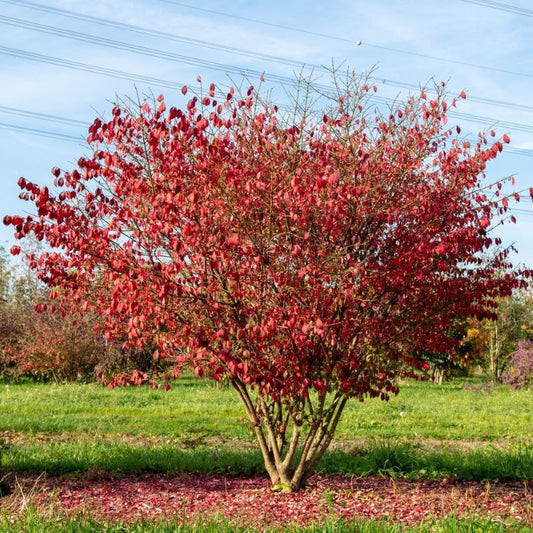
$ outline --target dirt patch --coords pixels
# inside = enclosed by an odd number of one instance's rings
[[[33,443],[64,442],[85,440],[121,443],[141,447],[147,446],[168,445],[180,448],[188,448],[202,446],[221,448],[227,447],[233,450],[248,450],[259,449],[254,439],[249,441],[198,435],[189,435],[181,437],[144,435],[97,435],[90,433],[85,434],[81,433],[72,434],[67,432],[59,433],[40,433],[32,434],[10,431],[0,431],[0,442],[7,446],[28,444]],[[374,439],[360,439],[334,440],[331,444],[329,450],[339,450],[349,453],[370,446],[376,442],[389,442],[411,444],[423,450],[448,450],[469,451],[476,448],[490,446],[500,449],[504,449],[514,445],[515,441],[508,439],[490,440],[444,440],[426,438],[422,439],[386,439],[382,441]]]
[[[426,438],[421,439],[385,439],[381,440],[371,439],[334,440],[330,446],[329,450],[339,450],[348,453],[363,449],[370,446],[374,443],[387,442],[392,442],[395,444],[403,444],[412,445],[424,451],[437,451],[441,450],[467,452],[479,448],[483,448],[489,446],[502,450],[513,446],[516,442],[508,439],[488,440],[475,439],[465,440],[445,440]]]
[[[74,435],[68,432],[58,433],[39,433],[31,434],[19,432],[7,431],[0,431],[0,442],[5,446],[18,446],[26,444],[43,443],[79,442],[85,440],[114,443],[119,443],[141,447],[163,445],[175,446],[179,448],[188,448],[200,446],[227,447],[242,449],[252,449],[257,447],[254,441],[247,441],[226,439],[215,437],[189,435],[181,437],[144,435],[105,435],[89,433],[82,433],[78,432]]]

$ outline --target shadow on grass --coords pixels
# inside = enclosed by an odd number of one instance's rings
[[[264,473],[263,461],[259,451],[241,448],[238,444],[217,447],[205,446],[183,449],[167,444],[143,445],[103,440],[82,441],[38,442],[4,449],[2,465],[4,471],[17,472],[44,472],[54,475],[89,472],[108,472],[114,474],[134,475],[144,473],[176,474],[183,473],[200,473],[208,475],[249,476]],[[331,451],[324,456],[317,470],[322,473],[364,476],[384,476],[417,479],[439,479],[452,477],[458,480],[471,481],[501,480],[506,481],[525,481],[533,479],[533,446],[525,443],[502,449],[486,446],[464,452],[442,448],[427,450],[410,443],[401,443],[386,441],[375,441],[349,451]]]
[[[527,481],[533,479],[533,446],[523,443],[518,444],[502,449],[487,445],[467,451],[445,448],[428,450],[411,443],[392,443],[388,441],[377,441],[347,453],[343,451],[333,451],[325,455],[319,466],[319,470],[325,473],[341,473],[351,475],[371,476],[375,475],[416,479],[430,479],[455,478],[462,481],[486,481],[490,480],[513,481]]]

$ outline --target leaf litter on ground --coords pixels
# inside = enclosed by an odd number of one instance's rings
[[[0,500],[0,512],[11,517],[23,512],[30,503],[44,513],[50,509],[68,516],[87,515],[100,519],[133,522],[139,520],[178,520],[184,523],[193,523],[210,516],[221,516],[238,526],[281,529],[291,526],[308,526],[330,520],[354,521],[361,520],[387,520],[409,526],[451,517],[467,518],[476,517],[487,518],[496,522],[511,522],[533,527],[533,485],[529,482],[460,482],[454,479],[413,481],[380,477],[357,478],[340,475],[316,475],[305,490],[295,493],[272,492],[267,478],[263,477],[210,476],[187,474],[174,476],[148,475],[119,477],[101,472],[92,476],[74,477],[65,476],[59,477],[28,475],[18,476],[15,481],[16,491]]]

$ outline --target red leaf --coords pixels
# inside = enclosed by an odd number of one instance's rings
[[[339,179],[339,173],[337,172],[335,172],[331,174],[328,179],[328,182],[330,185],[334,185],[338,183]]]
[[[239,235],[234,233],[227,237],[226,242],[229,246],[235,246],[239,244]]]

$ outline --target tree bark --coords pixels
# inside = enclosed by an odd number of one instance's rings
[[[327,392],[320,396],[318,406],[313,415],[313,421],[307,431],[301,432],[305,413],[305,403],[301,404],[300,411],[289,415],[290,428],[279,428],[282,404],[278,405],[277,409],[270,409],[265,399],[259,396],[255,404],[245,384],[233,379],[232,384],[240,396],[253,427],[263,457],[265,468],[270,478],[273,490],[298,491],[302,489],[309,478],[314,472],[332,440],[339,420],[348,398],[337,393],[327,408],[324,409]],[[287,442],[286,434],[291,434]],[[292,463],[298,457],[296,464]]]

